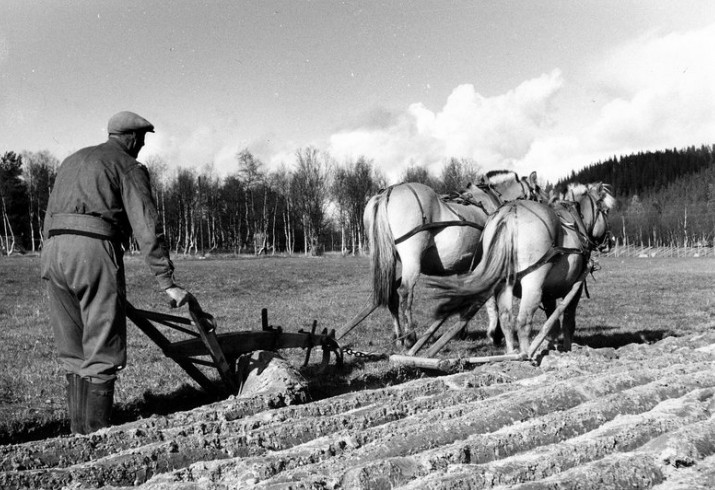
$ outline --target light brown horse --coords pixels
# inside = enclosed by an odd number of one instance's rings
[[[483,228],[489,214],[494,212],[502,203],[518,199],[534,198],[540,191],[536,183],[536,174],[532,173],[529,179],[519,177],[514,172],[498,171],[489,173],[479,185],[470,185],[457,200],[444,199],[428,186],[416,183],[404,183],[389,187],[370,199],[364,213],[364,223],[370,245],[373,283],[372,301],[374,306],[387,306],[393,318],[395,339],[411,346],[415,340],[412,312],[415,285],[420,274],[442,276],[468,272],[479,260],[479,246]],[[404,336],[402,327],[403,321],[409,334]],[[401,263],[400,278],[397,272],[398,263]]]
[[[556,300],[566,295],[588,267],[591,252],[596,249],[604,249],[610,246],[607,214],[616,203],[607,185],[601,183],[571,187],[570,191],[573,201],[558,201],[550,205],[529,201],[518,201],[504,205],[491,217],[484,230],[482,260],[471,273],[461,278],[430,278],[429,284],[440,289],[436,297],[448,299],[437,308],[437,317],[458,313],[467,318],[473,315],[492,295],[496,294],[501,324],[508,352],[516,352],[516,331],[520,353],[527,355],[534,314],[541,302],[548,316],[555,310]],[[570,350],[575,326],[575,313],[581,293],[580,289],[564,312],[563,323],[564,349]],[[521,297],[516,323],[512,310],[514,296]]]

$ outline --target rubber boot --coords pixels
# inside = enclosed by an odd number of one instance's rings
[[[85,404],[86,409],[85,426],[86,433],[90,433],[110,425],[110,421],[113,403],[114,387],[115,381],[112,380],[100,383],[93,383],[88,379],[84,379],[87,389]]]
[[[71,433],[76,434],[85,434],[85,405],[84,401],[86,396],[86,384],[80,376],[74,373],[67,373],[66,378],[68,383],[67,388],[68,414],[69,413]]]

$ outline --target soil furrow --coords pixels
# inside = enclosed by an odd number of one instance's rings
[[[448,475],[432,474],[423,479],[416,480],[411,484],[413,488],[437,488],[448,489],[458,487],[476,489],[543,479],[566,470],[602,459],[614,453],[632,451],[659,436],[711,417],[714,390],[706,389],[693,392],[679,399],[665,401],[652,410],[643,414],[618,417],[591,432],[564,442],[541,447],[528,452],[483,465],[461,465],[451,468]]]
[[[352,467],[345,474],[343,481],[352,481],[355,475],[370,482],[366,488],[377,482],[388,482],[393,485],[401,484],[412,478],[426,475],[431,472],[443,469],[452,464],[479,464],[503,458],[544,445],[559,442],[589,432],[620,415],[641,413],[652,409],[659,403],[669,398],[680,397],[692,390],[704,386],[715,386],[714,372],[708,372],[695,375],[684,375],[664,381],[658,381],[609,396],[596,399],[562,412],[551,413],[533,420],[509,426],[489,434],[478,434],[456,443],[410,456],[384,459],[359,458],[366,462]],[[336,468],[323,469],[315,472],[336,475]]]
[[[586,490],[607,488],[640,489],[651,488],[668,489],[681,488],[696,489],[705,482],[704,488],[711,488],[715,470],[711,465],[715,460],[715,416],[709,419],[689,425],[653,440],[633,452],[615,454],[604,458],[563,472],[540,481],[508,487],[513,490],[581,489]],[[693,478],[692,487],[687,481]],[[689,468],[686,473],[681,468]]]
[[[712,490],[715,486],[715,455],[711,455],[698,462],[693,463],[683,467],[671,467],[666,469],[667,480],[663,483],[654,486],[652,490]]]
[[[183,448],[197,446],[190,441],[198,434],[201,440],[213,435],[225,450],[223,457],[246,456],[264,453],[268,449],[275,450],[294,446],[333,432],[346,429],[359,430],[402,418],[428,407],[448,406],[487,398],[504,392],[510,386],[506,384],[476,388],[462,388],[458,390],[443,383],[450,391],[442,392],[406,402],[393,396],[392,403],[374,403],[334,415],[314,417],[297,417],[297,422],[286,413],[272,412],[273,416],[256,416],[231,422],[208,420],[186,424],[176,416],[159,423],[141,421],[124,425],[122,431],[103,431],[88,437],[66,437],[48,441],[43,444],[31,443],[3,448],[4,453],[0,462],[0,471],[25,470],[55,467],[63,467],[107,456],[114,452],[136,448],[167,440],[174,441]],[[193,414],[186,420],[195,420],[197,414]]]
[[[697,480],[706,482],[715,474],[715,470],[703,463],[707,459],[712,461],[715,450],[715,416],[709,419],[689,425],[653,440],[635,451],[613,455],[600,460],[571,469],[562,473],[532,484],[509,487],[516,490],[576,489],[593,490],[605,488],[621,488],[626,489],[651,488],[662,482],[661,488],[671,488],[670,481],[662,483],[677,473],[679,468],[693,468],[695,473],[697,465],[702,464],[701,477]],[[713,488],[711,484],[705,488]]]
[[[436,409],[358,432],[343,431],[285,451],[267,454],[259,458],[235,459],[211,465],[211,472],[229,479],[246,480],[263,480],[286,470],[285,482],[308,478],[309,465],[324,460],[328,461],[316,469],[315,479],[322,480],[328,475],[338,476],[357,461],[380,461],[391,456],[408,454],[464,439],[473,433],[488,433],[521,420],[543,415],[588,401],[600,399],[609,393],[617,393],[662,377],[670,378],[668,385],[660,388],[666,395],[677,396],[715,378],[712,372],[704,373],[701,366],[677,365],[661,371],[645,370],[640,373],[629,372],[597,376],[591,375],[555,384],[536,378],[526,381],[519,391],[504,394],[493,399],[459,408]],[[632,401],[638,406],[647,405],[653,394],[640,401],[635,395]],[[332,462],[336,455],[340,455],[339,464]],[[202,472],[192,470],[194,477]],[[449,420],[451,412],[458,414]],[[171,481],[175,476],[167,476],[167,481]],[[659,401],[657,394],[652,406]],[[687,374],[673,375],[680,372]]]
[[[645,488],[666,481],[704,485],[715,473],[698,467],[715,452],[715,422],[711,416],[715,379],[714,332],[685,338],[668,338],[653,345],[629,345],[617,350],[578,347],[571,353],[549,353],[538,367],[524,362],[507,362],[479,367],[470,372],[420,379],[379,389],[357,391],[298,406],[277,391],[246,399],[232,398],[186,412],[136,421],[87,436],[57,438],[0,448],[0,488],[138,486],[145,489],[224,488],[388,488],[401,485],[411,488],[477,488],[482,486],[509,485],[524,488],[571,488],[579,478],[584,488],[625,487]]]

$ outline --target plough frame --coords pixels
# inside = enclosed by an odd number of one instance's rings
[[[165,356],[173,360],[181,367],[205,390],[213,394],[219,394],[225,391],[231,394],[241,393],[242,383],[237,378],[237,361],[243,355],[258,350],[274,350],[292,348],[300,348],[307,349],[303,365],[308,365],[313,347],[321,347],[323,351],[322,365],[328,366],[331,351],[335,354],[336,364],[341,367],[343,360],[343,353],[335,338],[335,331],[324,330],[320,333],[316,333],[317,321],[313,322],[311,331],[284,332],[281,326],[275,327],[268,323],[267,309],[262,309],[261,314],[262,329],[258,331],[242,331],[216,334],[217,324],[213,316],[203,310],[196,299],[192,297],[189,303],[190,318],[152,311],[137,309],[127,301],[127,317],[141,330],[160,347]],[[157,328],[157,324],[187,334],[190,338],[183,340],[172,342]],[[218,372],[225,389],[221,390],[196,366],[205,366],[215,368]],[[209,360],[200,357],[210,356]]]

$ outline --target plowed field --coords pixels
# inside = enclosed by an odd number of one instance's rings
[[[270,397],[246,399],[234,398],[188,411],[143,419],[86,436],[69,436],[1,447],[0,488],[44,487],[49,488],[121,487],[138,486],[145,489],[304,488],[493,488],[544,489],[660,488],[707,489],[715,487],[715,331],[696,335],[666,338],[654,344],[630,344],[618,349],[578,347],[571,353],[549,353],[538,366],[523,362],[502,362],[455,374],[419,379],[381,389],[356,391],[318,401],[273,408]]]

